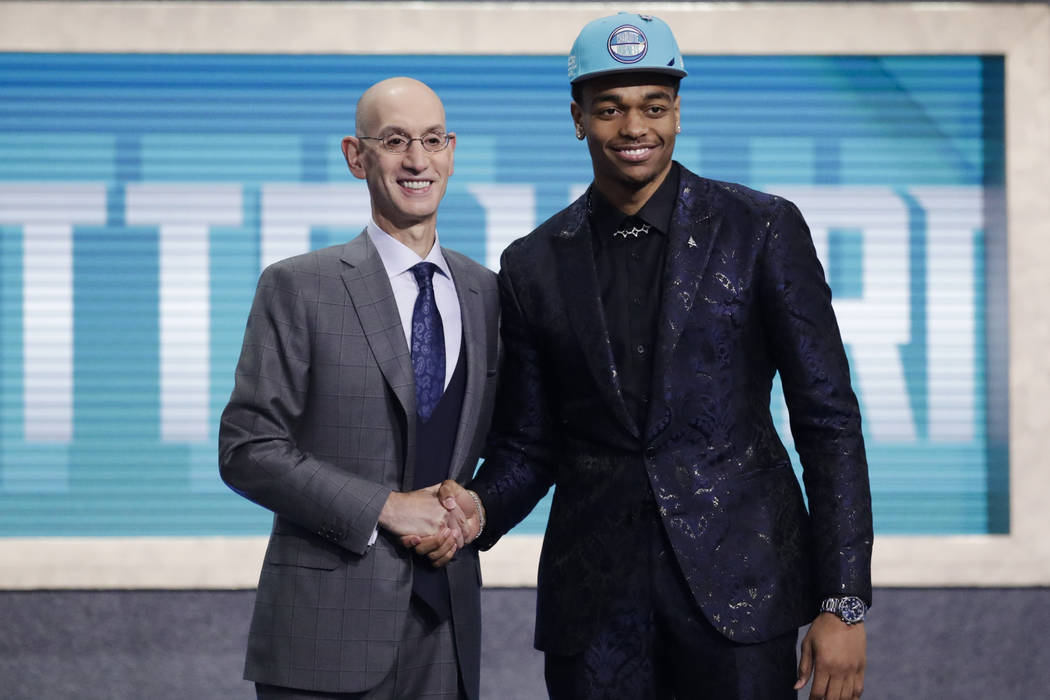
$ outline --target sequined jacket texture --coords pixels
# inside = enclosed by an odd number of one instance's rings
[[[588,214],[589,192],[504,251],[499,279],[505,356],[495,418],[485,461],[473,482],[486,506],[489,522],[478,546],[488,549],[556,483],[538,574],[537,648],[556,654],[581,650],[612,596],[633,594],[620,585],[635,562],[622,553],[640,550],[632,524],[647,501],[655,504],[692,594],[712,624],[728,638],[741,642],[763,641],[813,621],[821,597],[853,593],[870,601],[871,504],[860,416],[827,284],[802,215],[791,202],[741,186],[704,179],[684,169],[669,233],[650,403],[645,425],[636,425],[623,401],[599,294]],[[795,445],[801,460],[808,507],[770,414],[771,382],[780,372]]]

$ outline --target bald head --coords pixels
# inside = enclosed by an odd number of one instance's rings
[[[394,77],[377,83],[364,92],[357,104],[355,123],[356,135],[342,138],[342,149],[351,173],[367,182],[374,219],[381,229],[425,257],[435,241],[437,209],[445,193],[448,179],[454,172],[455,133],[446,131],[444,107],[435,92],[422,82],[406,77]]]
[[[398,115],[408,112],[428,115],[439,122],[431,125],[444,130],[445,115],[442,102],[435,92],[423,82],[407,77],[395,77],[378,82],[365,91],[358,101],[356,109],[355,126],[356,134],[371,136],[383,128],[384,124],[397,120]]]

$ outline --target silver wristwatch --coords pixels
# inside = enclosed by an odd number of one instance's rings
[[[863,600],[856,596],[843,596],[824,599],[821,603],[820,608],[820,612],[827,612],[837,615],[846,625],[852,625],[863,621],[865,618],[867,607]]]

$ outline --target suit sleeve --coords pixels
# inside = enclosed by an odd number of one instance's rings
[[[791,430],[803,469],[803,479],[809,505],[816,562],[816,578],[819,596],[857,595],[871,603],[870,563],[873,535],[869,479],[858,403],[851,386],[849,368],[831,302],[831,296],[806,223],[795,205],[779,199],[769,224],[762,267],[764,319],[789,410]]]
[[[483,550],[491,547],[508,531],[525,517],[554,483],[553,448],[555,437],[551,422],[552,417],[541,357],[535,337],[527,326],[505,254],[499,278],[503,358],[492,429],[488,440],[485,460],[469,487],[478,493],[486,510],[487,525],[477,543]]]
[[[294,437],[297,425],[303,415],[309,387],[312,335],[307,310],[292,272],[277,265],[266,268],[260,279],[247,325],[231,398],[221,417],[219,436],[219,465],[222,478],[234,491],[296,524],[356,553],[364,554],[391,489],[359,477],[324,460],[300,450]]]

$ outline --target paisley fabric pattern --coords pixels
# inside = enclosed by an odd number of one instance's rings
[[[425,421],[431,416],[444,391],[445,369],[446,364],[443,326],[434,296],[433,277],[438,268],[434,263],[422,262],[410,268],[420,289],[414,306],[412,322],[411,355],[416,391],[416,413]]]
[[[602,310],[587,212],[589,193],[504,250],[500,275],[504,363],[487,458],[473,482],[487,509],[488,524],[479,544],[487,548],[530,511],[551,486],[557,484],[540,561],[536,640],[538,649],[561,654],[578,653],[595,632],[612,596],[631,595],[616,584],[635,563],[623,560],[624,522],[641,497],[653,500],[685,579],[706,620],[726,638],[743,643],[766,642],[812,621],[820,598],[853,593],[870,602],[871,502],[860,416],[827,284],[804,219],[792,202],[740,186],[703,179],[683,169],[668,239],[648,414],[640,425],[627,409]],[[781,375],[795,444],[801,460],[808,507],[769,412],[771,381]]]
[[[763,643],[742,644],[729,641],[705,619],[680,571],[652,501],[649,509],[629,526],[647,535],[642,549],[623,551],[634,563],[619,583],[594,634],[580,653],[570,655],[546,654],[545,675],[551,700],[665,700],[669,698],[696,700],[797,700],[793,685],[795,681],[797,632],[793,630]]]

